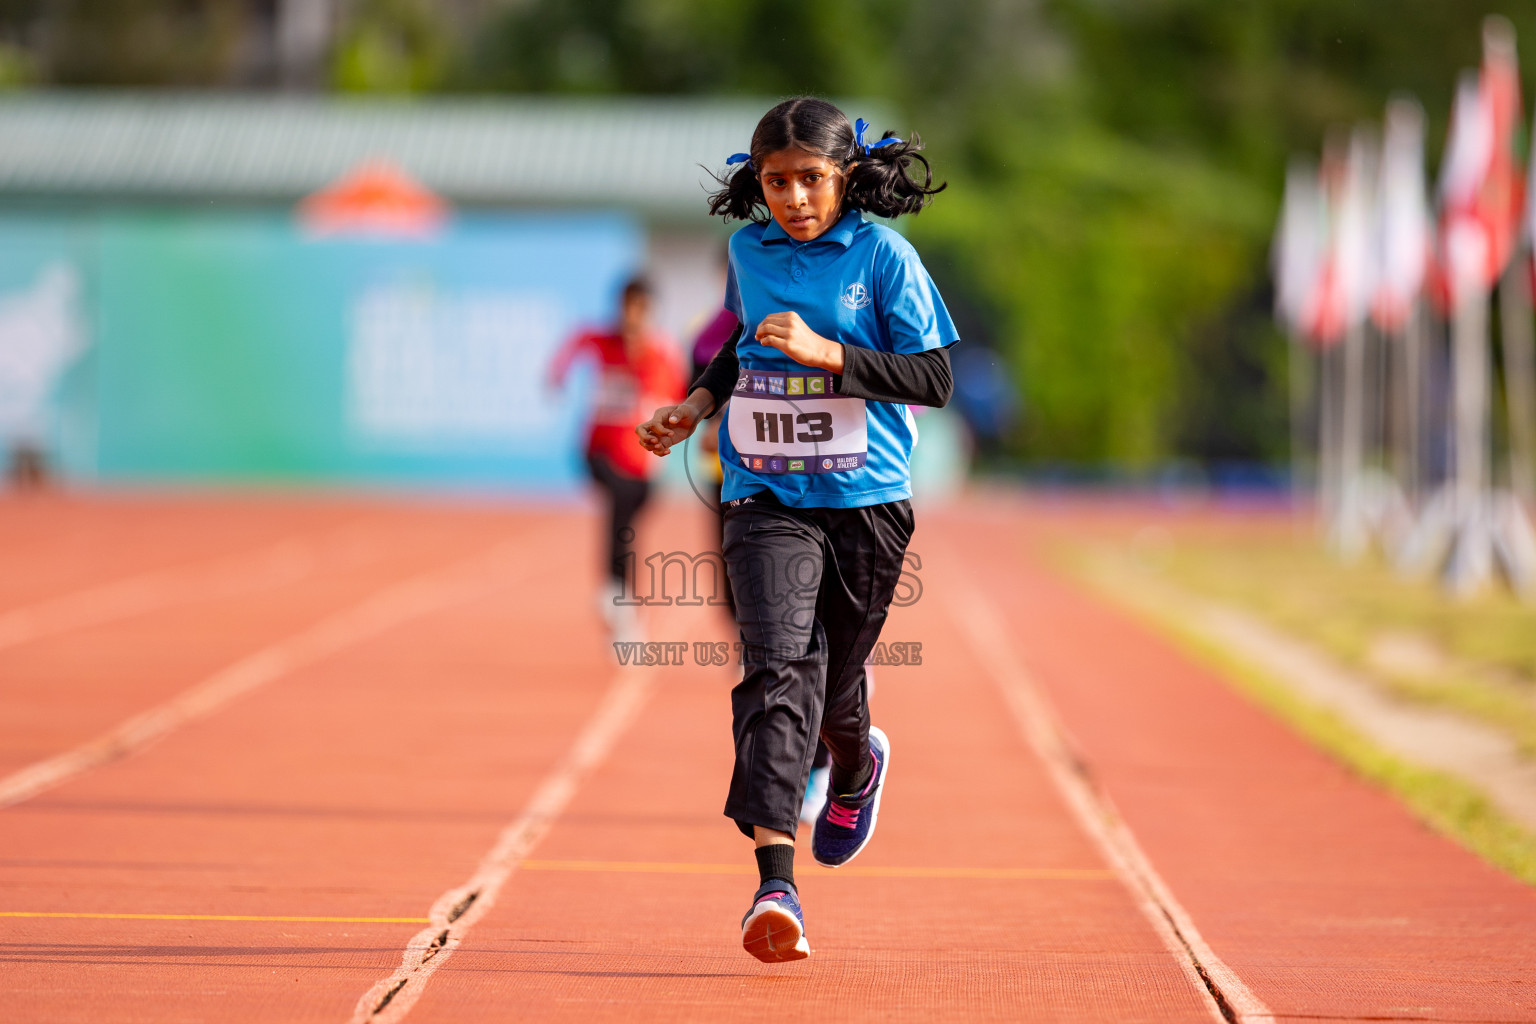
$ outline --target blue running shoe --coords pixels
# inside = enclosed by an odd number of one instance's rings
[[[831,868],[847,864],[864,848],[874,833],[890,758],[890,743],[883,731],[872,725],[869,730],[870,750],[874,765],[869,781],[860,793],[852,797],[830,794],[815,823],[812,844],[813,857],[818,864]]]
[[[742,921],[742,940],[744,949],[762,962],[777,963],[807,958],[811,951],[806,938],[801,907],[794,887],[778,879],[769,879],[755,894],[752,906]]]

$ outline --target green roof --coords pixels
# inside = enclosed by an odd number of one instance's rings
[[[470,204],[555,205],[621,205],[659,214],[699,212],[708,178],[700,164],[719,170],[730,153],[746,149],[753,126],[772,101],[619,98],[585,99],[511,97],[391,99],[240,94],[187,94],[136,92],[0,92],[0,198],[292,201],[327,184],[365,160],[385,157],[452,202]]]

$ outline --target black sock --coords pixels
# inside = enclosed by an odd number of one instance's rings
[[[784,843],[772,843],[756,848],[755,853],[760,875],[760,884],[765,884],[771,879],[777,879],[787,883],[793,888],[795,884],[793,870],[795,846]]]

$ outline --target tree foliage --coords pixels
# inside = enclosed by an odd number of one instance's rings
[[[881,97],[924,134],[938,170],[953,186],[910,229],[947,293],[983,316],[986,334],[1006,355],[1027,412],[1011,442],[1015,454],[1034,459],[1147,467],[1173,458],[1282,459],[1286,442],[1284,341],[1269,323],[1266,261],[1285,160],[1292,151],[1315,151],[1328,126],[1376,118],[1390,93],[1403,89],[1421,96],[1440,138],[1457,69],[1477,64],[1485,5],[1406,0],[953,0],[942,5],[909,0],[687,2],[683,0],[534,0],[504,9],[461,65],[461,87],[542,91],[717,92],[773,96],[797,93]],[[1503,6],[1516,23],[1536,23],[1536,0]]]
[[[12,78],[12,85],[38,81],[50,84],[94,86],[195,86],[219,84],[227,79],[239,60],[241,45],[249,28],[250,13],[240,0],[55,0],[0,0],[0,69],[0,75]]]
[[[347,4],[331,61],[333,85],[351,90],[683,94],[863,96],[901,113],[900,131],[919,129],[949,190],[909,228],[974,342],[984,339],[1001,350],[1025,401],[1025,415],[1009,444],[1015,454],[1034,459],[1147,467],[1174,457],[1270,459],[1284,454],[1284,348],[1268,317],[1266,254],[1287,155],[1317,149],[1328,126],[1376,118],[1395,89],[1417,94],[1430,114],[1432,149],[1439,147],[1457,70],[1477,63],[1485,3],[1436,0],[889,0],[360,0]],[[88,84],[216,83],[234,67],[239,25],[250,26],[257,0],[0,0],[0,78]],[[1499,8],[1520,28],[1536,24],[1536,0],[1511,0]]]

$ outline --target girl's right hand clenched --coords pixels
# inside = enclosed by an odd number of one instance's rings
[[[713,401],[707,390],[699,388],[682,403],[657,409],[650,419],[635,428],[641,446],[659,456],[666,456],[672,447],[686,440],[706,416]]]

